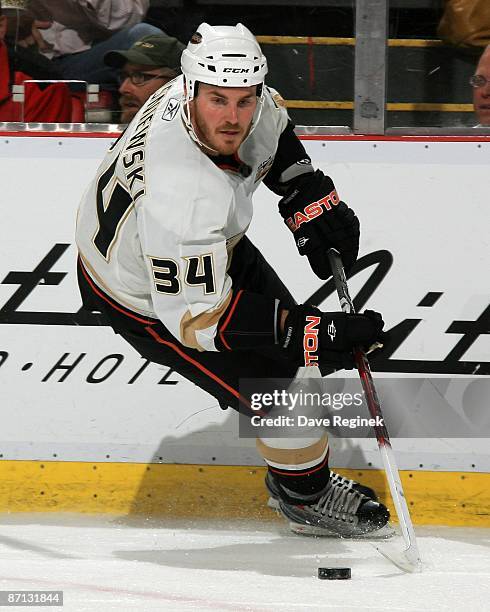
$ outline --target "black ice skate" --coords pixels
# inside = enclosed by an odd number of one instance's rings
[[[359,484],[373,495],[368,496],[355,487],[356,483],[333,473],[325,492],[319,500],[311,504],[299,499],[297,504],[286,501],[278,496],[278,485],[269,474],[266,483],[271,493],[271,483],[277,495],[275,499],[277,509],[284,517],[290,521],[290,527],[293,532],[301,534],[351,538],[366,537],[390,537],[394,532],[388,524],[390,515],[388,509],[382,504],[377,501],[374,491]]]
[[[378,497],[374,490],[353,480],[341,476],[341,475],[330,470],[330,482],[335,485],[352,488],[363,494],[367,497],[375,501],[378,501]],[[270,495],[268,502],[268,506],[273,509],[279,510],[279,501],[280,495],[278,486],[270,472],[267,472],[265,480],[266,487]]]

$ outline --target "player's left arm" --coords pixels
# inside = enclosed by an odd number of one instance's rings
[[[332,179],[320,170],[315,171],[303,145],[295,133],[293,124],[289,121],[280,138],[273,166],[264,180],[267,187],[282,197],[279,203],[279,212],[293,235],[299,254],[307,257],[312,269],[319,278],[326,279],[331,275],[327,254],[329,248],[334,247],[340,252],[346,271],[354,264],[358,256],[360,229],[359,222],[353,210],[340,200]]]

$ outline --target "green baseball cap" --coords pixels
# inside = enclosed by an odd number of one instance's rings
[[[105,64],[114,68],[122,68],[126,63],[130,63],[155,67],[167,67],[180,74],[180,58],[185,46],[175,38],[164,35],[147,35],[136,42],[127,50],[115,50],[107,52],[104,57]]]

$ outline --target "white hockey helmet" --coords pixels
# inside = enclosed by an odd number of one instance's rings
[[[263,84],[267,71],[267,61],[261,50],[259,45],[250,30],[240,23],[235,26],[211,26],[206,23],[202,23],[192,37],[181,57],[181,65],[187,89],[187,101],[192,100],[196,94],[197,83],[201,82],[222,87],[244,87]],[[263,91],[258,91],[259,98]]]
[[[191,138],[199,145],[215,152],[211,147],[201,141],[195,131],[191,118],[190,103],[197,94],[199,82],[222,87],[245,87],[257,85],[257,92],[258,102],[249,131],[249,135],[253,132],[261,116],[264,98],[264,80],[268,70],[266,59],[262,52],[258,43],[250,30],[240,23],[235,26],[211,26],[206,23],[202,23],[192,37],[181,57],[181,66],[186,88],[185,103],[181,108],[181,113]]]

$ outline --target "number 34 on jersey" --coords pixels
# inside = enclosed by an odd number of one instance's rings
[[[183,262],[180,266],[178,262],[170,258],[150,257],[154,285],[157,293],[171,295],[179,295],[182,289],[182,283],[191,286],[202,286],[205,294],[208,295],[216,293],[216,286],[214,270],[214,262],[213,253],[202,255],[182,258]]]

